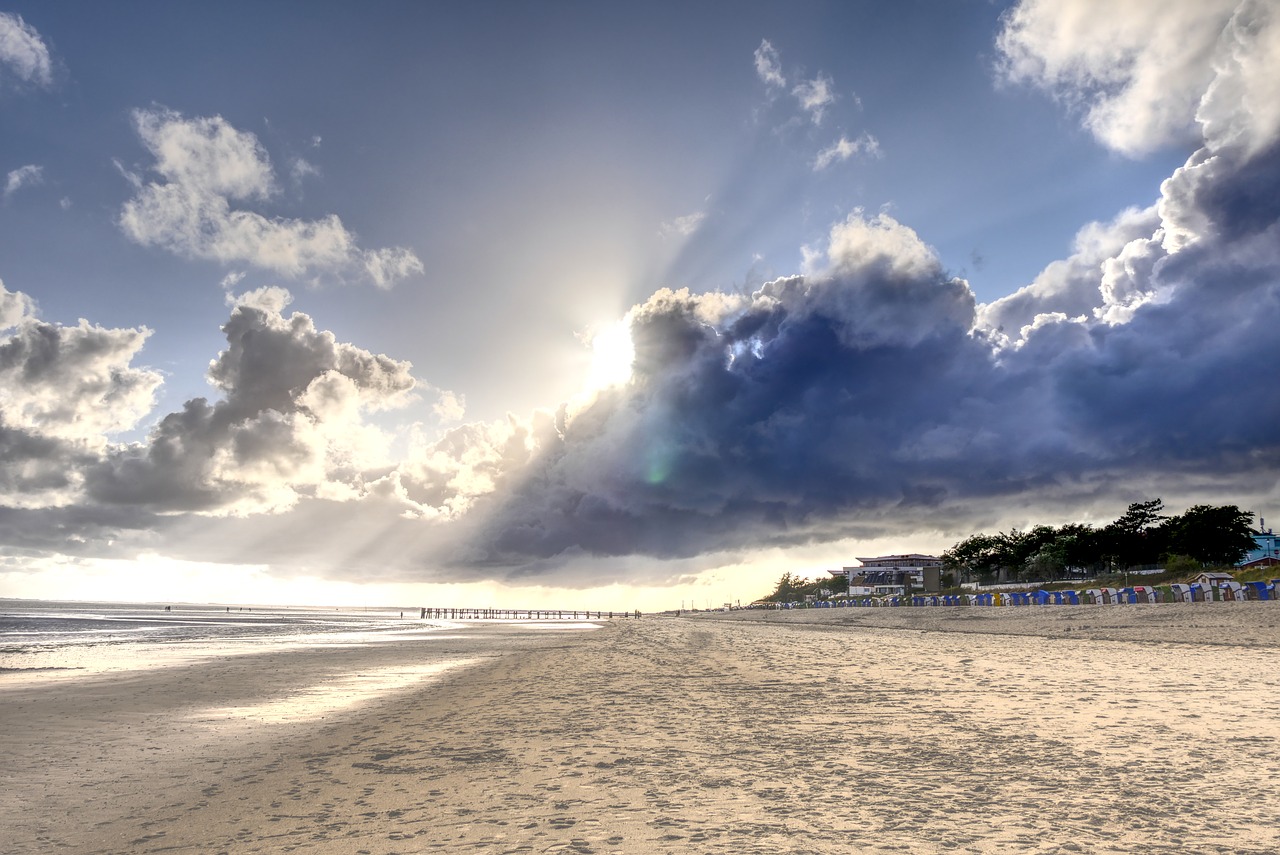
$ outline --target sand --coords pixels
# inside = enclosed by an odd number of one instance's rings
[[[246,700],[274,696],[271,656],[203,664],[60,688],[0,687],[6,762],[0,793],[6,852],[136,853],[713,852],[1013,852],[1272,853],[1280,850],[1280,659],[1275,654],[1280,603],[1026,609],[929,609],[768,614],[742,612],[616,622],[599,631],[541,636],[398,690],[389,690],[305,720],[209,717],[211,706],[253,708]],[[350,654],[347,671],[409,666],[414,652],[394,646]]]

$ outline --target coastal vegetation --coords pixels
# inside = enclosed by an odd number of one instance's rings
[[[954,545],[941,556],[945,566],[960,581],[1000,582],[1041,581],[1088,578],[1133,569],[1162,567],[1171,571],[1195,573],[1207,566],[1234,566],[1253,546],[1253,512],[1242,511],[1236,505],[1196,505],[1177,515],[1165,515],[1161,498],[1132,503],[1121,517],[1102,527],[1073,523],[1058,527],[1038,525],[1026,530],[974,535]]]
[[[847,578],[839,575],[826,579],[810,580],[787,571],[781,576],[773,592],[760,601],[765,602],[783,603],[803,601],[808,597],[820,598],[830,595],[846,593],[848,589]]]
[[[1145,584],[1162,584],[1186,580],[1207,569],[1232,569],[1254,546],[1253,514],[1232,505],[1194,505],[1180,514],[1167,515],[1161,498],[1132,503],[1118,519],[1100,527],[1075,522],[1059,526],[1037,525],[1025,530],[974,534],[943,552],[943,588],[958,590],[961,583],[1034,583],[1050,588],[1070,587],[1074,581],[1089,580],[1091,585],[1127,585],[1131,571],[1145,571]],[[810,580],[787,571],[782,574],[773,591],[758,602],[785,603],[801,602],[848,592],[846,576]],[[1271,579],[1270,568],[1253,574],[1235,575],[1239,581]]]

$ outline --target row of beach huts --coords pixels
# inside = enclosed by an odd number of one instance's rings
[[[1215,585],[1198,583],[1174,584],[1164,589],[1147,586],[1117,588],[1103,587],[1084,590],[977,593],[954,595],[923,595],[855,598],[839,601],[821,601],[814,604],[816,608],[930,606],[987,606],[1112,604],[1187,603],[1222,601],[1265,601],[1280,600],[1280,578],[1266,582],[1222,581]]]

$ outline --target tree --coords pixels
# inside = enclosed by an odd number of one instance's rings
[[[1044,578],[1044,573],[1053,572],[1051,567],[1055,562],[1052,548],[1058,537],[1058,531],[1050,525],[1038,525],[1025,532],[1011,532],[1009,537],[1010,551],[1008,556],[1009,566],[1025,579],[1033,579]],[[1060,568],[1062,563],[1059,556],[1055,563]]]
[[[1105,553],[1121,567],[1127,567],[1157,563],[1167,547],[1163,528],[1160,524],[1168,518],[1159,513],[1164,509],[1160,497],[1149,501],[1132,503],[1121,517],[1104,528],[1102,537]]]
[[[977,534],[959,542],[941,555],[944,566],[962,580],[966,581],[974,575],[980,576],[992,573],[998,565],[998,556],[1001,545],[1000,536]]]
[[[1060,549],[1064,568],[1074,568],[1088,571],[1096,575],[1101,569],[1104,563],[1103,538],[1100,531],[1089,525],[1072,523],[1062,526],[1058,531],[1058,535],[1054,548]]]
[[[802,593],[802,587],[807,584],[807,580],[794,575],[789,571],[785,571],[780,578],[774,592],[766,599],[778,602],[786,602],[794,599]]]
[[[1145,531],[1167,518],[1160,513],[1163,509],[1163,504],[1160,498],[1147,501],[1131,503],[1125,513],[1111,525],[1126,533],[1135,534]]]
[[[1169,553],[1189,556],[1207,565],[1235,565],[1255,546],[1252,524],[1254,513],[1242,511],[1235,505],[1216,506],[1196,505],[1180,515],[1169,519],[1163,527]]]

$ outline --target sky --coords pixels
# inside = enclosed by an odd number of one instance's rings
[[[166,601],[654,609],[746,602],[768,593],[783,570],[816,579],[865,555],[941,551],[974,532],[1115,519],[1128,503],[1160,496],[1175,512],[1195,503],[1232,503],[1266,516],[1280,494],[1280,398],[1274,333],[1280,322],[1280,10],[1266,0],[1077,0],[614,4],[550,2],[116,4],[0,1],[0,596]]]

